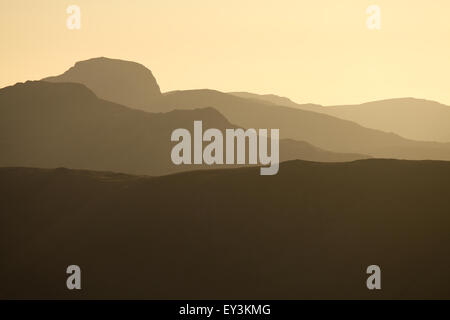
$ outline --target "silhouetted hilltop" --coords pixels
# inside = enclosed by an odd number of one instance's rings
[[[408,298],[450,298],[450,257],[448,253],[450,245],[450,163],[430,161],[365,160],[345,163],[321,163],[297,161],[282,163],[278,176],[260,176],[258,168],[195,171],[154,178],[110,173],[61,169],[0,168],[0,256],[9,263],[0,263],[0,298],[86,298],[225,299]],[[75,292],[65,289],[67,265],[78,264],[82,270],[82,291]],[[382,291],[371,291],[366,288],[366,267],[373,264],[380,265],[382,274]]]
[[[153,103],[157,103],[161,97],[160,89],[151,71],[142,65],[134,62],[101,57],[78,62],[68,70],[59,76],[45,78],[44,81],[57,82],[70,82],[81,83],[91,89],[101,98],[133,108],[150,111],[149,106]]]
[[[165,113],[150,113],[132,109],[98,98],[83,85],[74,83],[53,83],[40,81],[14,85],[0,90],[0,166],[25,166],[51,168],[63,166],[73,168],[116,171],[137,174],[160,175],[180,171],[212,167],[199,165],[174,165],[170,157],[171,151],[175,143],[170,141],[172,131],[178,128],[185,128],[193,132],[193,121],[202,119],[204,129],[215,128],[223,130],[235,127],[215,109],[209,107],[192,110],[177,110]],[[325,151],[302,142],[286,140],[280,142],[280,160],[303,159],[319,161],[347,161],[368,157],[355,154],[340,154]]]

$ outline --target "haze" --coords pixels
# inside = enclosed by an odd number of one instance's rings
[[[0,53],[0,87],[31,79],[40,79],[46,76],[62,73],[77,61],[99,56],[105,56],[141,62],[154,72],[162,91],[208,87],[223,91],[246,91],[258,93],[273,93],[289,97],[299,102],[311,102],[329,105],[357,103],[396,97],[413,97],[429,99],[450,104],[450,92],[447,85],[450,72],[450,21],[450,2],[443,0],[428,1],[420,0],[379,0],[375,1],[347,0],[289,1],[285,0],[243,1],[232,0],[225,2],[207,0],[179,1],[112,0],[108,1],[76,0],[67,1],[55,0],[32,1],[26,0],[3,0],[0,4],[0,39],[2,46]],[[374,3],[381,7],[382,26],[380,31],[369,30],[366,26],[366,7]],[[79,4],[82,15],[82,30],[66,29],[67,5]]]

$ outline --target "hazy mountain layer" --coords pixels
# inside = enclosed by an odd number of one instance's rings
[[[60,169],[0,168],[0,255],[7,264],[0,263],[0,298],[102,298],[217,299],[390,298],[450,298],[450,214],[450,163],[428,161],[365,160],[348,163],[332,164],[293,161],[282,164],[278,176],[260,176],[258,168],[196,171],[155,178],[131,176],[121,174]],[[82,270],[82,290],[74,293],[65,289],[66,266],[78,264]],[[381,291],[369,291],[366,287],[366,267],[373,264],[381,266]]]
[[[327,108],[311,104],[298,105],[288,99],[271,95],[260,96],[247,93],[237,93],[240,97],[211,90],[194,90],[169,92],[160,97],[158,86],[150,71],[141,65],[131,62],[102,58],[96,58],[78,63],[62,75],[45,79],[53,81],[64,82],[70,81],[82,83],[95,92],[98,96],[117,103],[151,112],[167,112],[174,109],[192,109],[206,107],[214,107],[235,125],[248,128],[279,128],[282,138],[308,142],[320,148],[341,153],[353,153],[385,158],[450,160],[450,144],[417,142],[405,139],[393,133],[416,132],[415,137],[424,137],[423,134],[428,134],[430,138],[421,140],[446,140],[448,116],[440,112],[444,109],[429,108],[439,112],[426,110],[428,116],[414,110],[407,116],[401,117],[405,108],[397,107],[389,108],[367,107],[375,112],[368,112],[369,116],[360,116],[353,112],[347,112],[348,116],[343,116],[343,111],[335,112],[331,107],[329,113],[336,116],[325,115]],[[370,127],[384,130],[388,132],[366,128],[353,122],[344,120],[337,117],[352,119]],[[373,115],[379,110],[383,110],[381,115]],[[279,106],[286,105],[292,108]]]
[[[233,123],[245,127],[264,127],[279,128],[281,137],[309,142],[318,147],[333,151],[368,154],[375,157],[409,159],[427,159],[450,160],[450,143],[419,142],[405,139],[395,134],[367,128],[350,121],[340,119],[325,114],[260,102],[255,99],[242,98],[233,95],[211,90],[189,90],[185,91],[175,91],[164,94],[167,110],[176,109],[191,109],[195,107],[214,107]]]
[[[253,94],[244,92],[234,92],[231,94],[241,97],[253,99],[278,105],[291,107],[331,115],[343,119],[353,121],[365,127],[395,133],[409,139],[425,141],[450,142],[450,106],[444,105],[437,102],[422,99],[406,98],[390,99],[365,103],[357,105],[327,106],[326,107],[313,104],[297,104],[289,99],[270,94],[264,95]]]
[[[238,97],[256,100],[256,101],[261,102],[283,106],[298,108],[309,111],[317,112],[316,108],[323,108],[323,106],[316,104],[299,104],[294,102],[290,99],[286,97],[280,96],[273,94],[258,94],[246,92],[228,92],[228,93]]]
[[[321,108],[319,112],[321,112],[341,118],[357,122],[364,126],[389,132],[393,132],[410,139],[428,141],[450,142],[450,106],[445,105],[432,101],[420,99],[406,98],[401,99],[391,99],[366,103],[359,105],[337,106]]]
[[[204,129],[211,128],[221,129],[234,128],[219,112],[212,108],[173,111],[165,113],[150,113],[131,109],[99,98],[82,84],[68,83],[28,82],[0,90],[0,166],[27,166],[52,168],[62,166],[73,168],[116,171],[137,174],[160,175],[180,171],[212,167],[199,165],[174,165],[170,157],[172,148],[176,143],[170,140],[172,131],[178,128],[187,128],[193,135],[193,121],[202,119]],[[348,161],[368,157],[355,154],[342,154],[325,151],[314,147],[307,143],[289,140],[280,141],[280,160],[299,159],[322,161]]]

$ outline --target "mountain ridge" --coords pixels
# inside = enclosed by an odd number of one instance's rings
[[[281,137],[298,141],[304,141],[324,150],[340,153],[363,154],[373,157],[407,159],[425,159],[450,160],[450,143],[438,142],[415,141],[401,137],[396,130],[387,130],[371,129],[356,122],[333,115],[327,114],[331,111],[330,107],[317,108],[311,104],[305,106],[315,111],[270,104],[253,99],[244,98],[210,89],[206,90],[180,90],[164,93],[155,100],[149,102],[145,107],[145,111],[152,112],[164,112],[176,109],[191,109],[205,107],[214,107],[231,122],[239,127],[250,128],[279,128]],[[133,105],[133,101],[124,101],[124,105]],[[429,128],[422,127],[418,129],[425,133]],[[434,122],[430,122],[430,126],[434,126]]]
[[[174,165],[170,159],[171,150],[175,143],[169,138],[174,129],[185,128],[193,132],[193,124],[195,120],[202,120],[204,129],[215,128],[221,130],[238,128],[213,107],[198,108],[191,110],[173,110],[162,113],[151,113],[134,109],[99,98],[88,88],[79,83],[56,83],[41,81],[34,81],[0,89],[0,166],[58,167],[63,166],[73,168],[116,171],[137,174],[162,175],[168,173],[199,168],[208,169],[213,167],[205,165]],[[300,158],[325,161],[345,161],[369,157],[364,155],[335,153],[316,148],[305,142],[281,139],[280,144],[280,160]]]
[[[231,92],[232,95],[279,105],[325,114],[357,123],[365,127],[383,131],[395,133],[407,139],[425,142],[435,142],[446,143],[450,142],[450,130],[446,130],[450,121],[450,106],[441,103],[434,100],[410,97],[384,99],[356,104],[326,106],[315,104],[298,104],[287,98],[281,97],[274,95],[262,95],[245,92]],[[271,98],[271,96],[279,97],[277,99]]]

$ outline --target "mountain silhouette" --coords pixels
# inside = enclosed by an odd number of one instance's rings
[[[341,118],[357,122],[364,126],[390,132],[394,132],[406,138],[417,140],[427,141],[450,142],[450,106],[445,105],[432,101],[422,99],[406,98],[399,98],[370,102],[357,105],[351,105],[335,106],[320,108],[321,112]]]
[[[298,104],[287,98],[269,94],[261,95],[244,92],[231,92],[235,96],[262,101],[273,104],[326,114],[339,118],[355,122],[365,127],[395,133],[408,139],[423,141],[450,142],[450,106],[444,105],[437,102],[428,100],[411,98],[405,98],[389,99],[353,105],[325,106],[314,104]]]
[[[184,91],[175,91],[164,94],[167,110],[178,109],[191,109],[195,107],[212,107],[216,109],[234,124],[245,127],[261,127],[280,128],[280,137],[309,142],[317,147],[336,152],[366,154],[374,157],[385,158],[414,159],[420,160],[425,159],[450,160],[450,143],[422,142],[405,139],[395,134],[367,128],[350,121],[337,118],[326,114],[260,102],[256,99],[244,98],[212,90],[188,90]]]
[[[158,88],[148,99],[147,86],[154,88],[157,84],[153,77],[144,77],[145,80],[138,84],[141,75],[132,76],[136,67],[140,74],[151,74],[150,70],[141,65],[132,62],[102,58],[96,58],[90,60],[79,62],[66,74],[76,73],[76,77],[61,76],[43,79],[47,81],[74,81],[84,84],[99,96],[110,101],[132,107],[136,107],[136,101],[141,102],[138,107],[148,112],[166,112],[177,109],[192,109],[208,107],[215,108],[232,123],[238,126],[248,128],[279,128],[281,137],[298,141],[305,141],[319,148],[339,153],[361,154],[381,158],[450,160],[450,143],[419,142],[407,139],[395,134],[396,130],[381,131],[364,127],[354,122],[327,114],[327,108],[312,104],[298,105],[288,99],[271,95],[260,96],[247,93],[238,93],[228,94],[213,90],[192,90],[167,92],[160,96]],[[86,65],[86,72],[70,71],[79,69],[76,65]],[[377,122],[376,117],[369,117],[367,123]],[[105,71],[110,67],[115,71],[111,72]],[[91,82],[91,78],[96,78],[95,84]],[[418,133],[427,129],[418,129]],[[140,89],[130,90],[135,86]],[[386,125],[383,129],[392,128]],[[434,125],[430,121],[428,127]],[[120,76],[123,70],[124,76]],[[447,129],[435,129],[443,131]]]
[[[78,62],[71,68],[59,76],[45,78],[43,80],[51,82],[67,82],[80,83],[85,85],[93,91],[100,98],[137,109],[148,110],[148,106],[159,101],[161,97],[161,94],[159,86],[151,71],[142,65],[134,62],[102,57]]]
[[[0,166],[24,166],[50,168],[63,166],[71,168],[114,171],[135,174],[160,175],[181,171],[212,167],[205,165],[183,165],[177,166],[172,163],[170,156],[172,147],[176,144],[170,140],[172,131],[178,128],[185,128],[193,132],[193,121],[202,119],[204,129],[215,128],[223,130],[236,127],[212,107],[190,110],[177,110],[164,113],[150,113],[125,107],[96,97],[94,93],[83,85],[75,83],[54,83],[39,81],[14,85],[0,90]],[[356,154],[342,154],[330,152],[316,148],[304,142],[289,140],[280,140],[280,160],[299,159],[322,161],[347,161],[369,157]]]
[[[450,299],[450,257],[447,252],[450,245],[450,204],[448,193],[450,186],[450,162],[384,160],[374,159],[342,163],[321,163],[298,161],[282,163],[278,176],[260,176],[258,168],[194,171],[153,178],[112,173],[60,169],[0,168],[0,254],[5,263],[0,263],[0,298],[66,298],[211,299],[430,299]],[[67,265],[78,264],[82,271],[82,290],[76,292],[65,289]],[[382,274],[382,290],[374,292],[366,288],[366,267],[373,264],[380,265]]]

